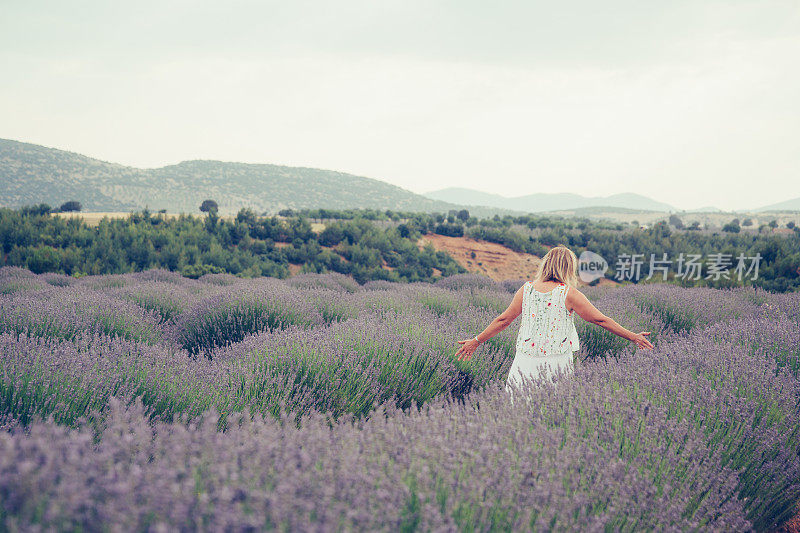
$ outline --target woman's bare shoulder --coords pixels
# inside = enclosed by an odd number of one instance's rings
[[[571,299],[585,297],[585,295],[581,292],[579,288],[574,286],[568,285],[567,288],[567,298]]]
[[[575,286],[568,285],[566,295],[564,301],[565,305],[570,313],[574,311],[576,307],[582,305],[584,300],[586,299],[585,295]]]

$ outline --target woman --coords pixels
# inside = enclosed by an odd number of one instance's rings
[[[569,248],[560,245],[549,250],[543,257],[538,274],[534,281],[528,281],[517,291],[507,309],[478,335],[472,339],[457,341],[462,345],[456,354],[459,360],[469,360],[478,346],[507,327],[522,313],[522,318],[516,344],[516,353],[506,383],[506,389],[511,391],[510,387],[512,380],[520,387],[524,378],[536,378],[541,374],[547,377],[558,369],[569,374],[573,369],[573,352],[579,350],[579,342],[573,319],[573,313],[577,313],[583,320],[600,326],[617,335],[633,342],[642,349],[653,349],[652,345],[646,337],[650,332],[633,333],[599,311],[577,288],[577,258]]]

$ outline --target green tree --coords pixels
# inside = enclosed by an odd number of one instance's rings
[[[44,203],[39,204],[34,206],[25,206],[20,209],[21,216],[40,216],[49,214],[53,210],[49,205]]]
[[[71,200],[62,204],[59,209],[62,212],[77,212],[81,211],[82,207],[81,203],[79,201]]]
[[[339,244],[344,238],[344,233],[341,227],[337,222],[333,224],[329,225],[319,234],[319,242],[324,246],[330,247]]]
[[[201,212],[205,212],[218,211],[218,205],[216,201],[209,199],[203,201],[199,209]]]
[[[243,223],[247,225],[252,227],[256,224],[257,216],[255,212],[250,208],[241,208],[237,214],[235,219],[237,223]]]
[[[673,214],[669,216],[669,224],[676,228],[677,229],[683,229],[684,225],[681,219],[677,215]]]
[[[739,233],[740,231],[740,227],[738,223],[738,220],[734,220],[724,225],[722,229],[724,232],[735,233]]]

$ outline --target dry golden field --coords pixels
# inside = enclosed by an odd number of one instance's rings
[[[55,213],[52,215],[68,218],[82,218],[91,227],[97,226],[100,220],[107,216],[112,219],[117,218],[125,218],[129,216],[130,212],[69,212],[65,213]],[[168,219],[174,219],[181,215],[174,213],[156,213],[151,214],[155,217],[164,217]],[[325,224],[315,223],[311,223],[311,227],[312,231],[319,233],[325,228]],[[235,215],[228,215],[224,216],[220,216],[220,218],[228,221],[235,219]],[[196,216],[204,216],[204,214],[193,214]]]

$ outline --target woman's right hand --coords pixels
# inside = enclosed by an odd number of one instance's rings
[[[653,344],[644,336],[650,335],[650,332],[639,332],[641,333],[634,334],[633,338],[629,339],[633,342],[641,349],[652,349],[654,348]]]

